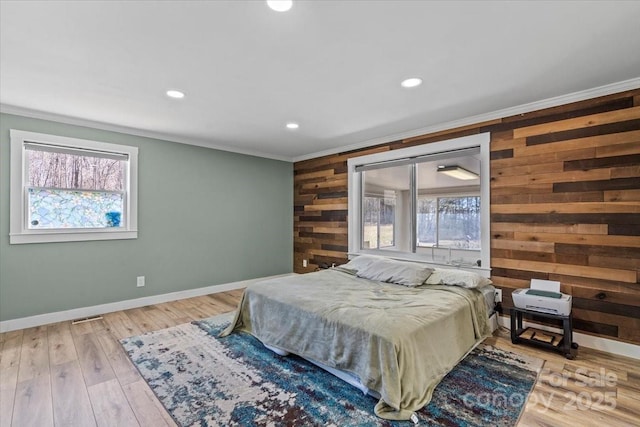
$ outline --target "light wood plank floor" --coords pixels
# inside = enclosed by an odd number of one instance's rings
[[[212,316],[235,309],[243,291],[232,291],[106,314],[100,320],[73,325],[65,322],[0,334],[0,427],[47,426],[172,426],[176,425],[131,363],[117,339]],[[584,348],[580,349],[576,360],[570,361],[557,354],[539,351],[523,345],[513,346],[503,329],[487,342],[516,353],[532,355],[545,359],[545,365],[518,425],[523,426],[640,426],[640,363],[636,360]],[[519,396],[507,397],[516,400]]]

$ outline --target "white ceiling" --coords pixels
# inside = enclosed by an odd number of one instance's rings
[[[358,1],[296,1],[291,11],[282,14],[269,9],[263,0],[249,1],[104,1],[0,2],[0,101],[4,111],[25,111],[85,120],[167,139],[287,160],[301,159],[343,148],[379,143],[444,123],[640,77],[640,1],[619,2],[514,2]],[[424,85],[412,90],[399,87],[400,80],[414,76],[423,77]],[[174,87],[187,93],[183,101],[166,98],[165,91]],[[298,121],[300,128],[292,132],[283,127],[287,121]]]

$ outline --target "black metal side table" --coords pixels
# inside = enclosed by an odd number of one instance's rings
[[[572,322],[571,315],[564,316],[512,307],[510,310],[511,334],[511,339],[513,344],[524,343],[559,352],[564,355],[567,359],[574,359],[576,355],[572,350],[578,350],[578,344],[572,341]],[[523,314],[562,321],[563,336],[559,337],[555,334],[533,328],[523,328]],[[544,341],[540,339],[536,339],[536,332],[540,338],[540,335],[550,339],[550,341]]]

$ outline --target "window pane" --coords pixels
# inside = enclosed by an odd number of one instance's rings
[[[379,223],[380,227],[379,238],[379,247],[381,248],[394,246],[395,210],[395,197],[392,196],[393,192],[386,192],[389,193],[389,197],[380,198],[380,217]]]
[[[75,155],[55,152],[27,150],[28,186],[33,187],[97,190],[124,191],[126,160],[118,160],[87,155]]]
[[[99,228],[122,227],[124,200],[124,193],[106,192],[28,188],[28,229],[84,228]]]
[[[437,223],[436,218],[436,207],[437,203],[436,199],[420,197],[419,196],[417,206],[417,232],[418,246],[432,246],[436,244],[436,227]]]
[[[480,225],[479,196],[474,195],[480,193],[480,162],[475,155],[457,157],[417,163],[417,177],[418,193],[416,209],[417,221],[417,247],[435,247],[468,249],[480,249],[479,229]],[[471,172],[477,176],[469,178],[441,172],[442,168],[447,169],[459,168]]]
[[[440,197],[438,201],[438,245],[448,247],[466,249],[480,249],[480,197]]]
[[[362,202],[362,249],[379,249],[406,250],[410,242],[405,238],[410,226],[409,194],[411,165],[406,165],[362,171],[362,183],[364,191],[364,196]],[[402,229],[406,230],[404,240],[398,238]]]
[[[380,209],[379,199],[375,197],[365,197],[363,203],[363,239],[362,248],[378,248],[378,228]]]

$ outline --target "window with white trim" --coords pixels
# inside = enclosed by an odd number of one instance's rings
[[[137,147],[43,134],[11,129],[11,151],[10,240],[11,244],[137,238]]]
[[[348,159],[349,197],[349,254],[369,253],[390,256],[396,258],[487,269],[490,261],[489,232],[489,133],[471,136]],[[388,212],[383,216],[383,206],[388,206]]]

